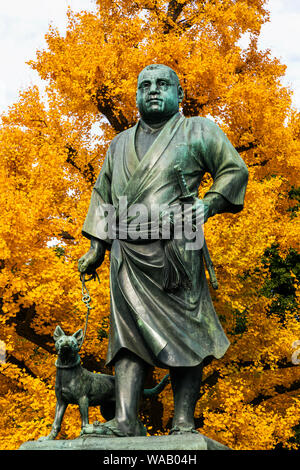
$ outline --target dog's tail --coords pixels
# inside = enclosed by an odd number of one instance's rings
[[[143,396],[146,397],[150,397],[159,394],[166,386],[169,383],[170,377],[168,373],[154,388],[148,389],[144,389],[143,392]]]

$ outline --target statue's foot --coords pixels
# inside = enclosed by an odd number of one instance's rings
[[[50,434],[46,436],[42,436],[37,439],[38,442],[42,442],[44,441],[51,440],[55,439],[56,435],[52,435]]]
[[[116,420],[114,419],[104,423],[97,422],[97,421],[92,424],[86,425],[82,430],[80,435],[86,435],[91,434],[103,437],[120,437],[141,436],[147,436],[147,431],[144,425],[138,420],[136,424],[134,433],[127,433],[121,430]]]
[[[199,434],[197,430],[191,426],[175,426],[170,430],[169,435],[180,435],[188,433]]]

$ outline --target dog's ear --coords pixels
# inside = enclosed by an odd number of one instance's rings
[[[73,334],[73,336],[76,340],[79,347],[82,345],[83,341],[83,333],[82,329],[79,329],[78,331]]]
[[[65,334],[61,327],[59,326],[58,325],[55,329],[53,336],[54,341],[56,342],[60,336],[65,335]]]

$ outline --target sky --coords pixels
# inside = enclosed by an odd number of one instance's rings
[[[8,106],[17,101],[19,91],[35,84],[42,84],[36,72],[31,70],[25,62],[35,58],[36,49],[43,49],[46,45],[44,38],[50,23],[57,27],[62,35],[65,31],[67,22],[66,13],[68,6],[75,11],[95,9],[94,0],[0,0],[0,62],[1,66],[0,81],[0,113],[6,110]],[[268,8],[271,14],[271,21],[263,26],[262,32],[259,44],[262,49],[271,49],[272,55],[280,59],[282,63],[288,65],[284,84],[290,86],[294,92],[293,101],[294,106],[300,111],[300,1],[296,0],[268,0]]]

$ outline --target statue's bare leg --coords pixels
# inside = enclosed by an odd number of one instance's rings
[[[115,388],[116,408],[115,417],[111,420],[104,423],[95,422],[91,425],[86,426],[83,430],[83,434],[95,434],[103,436],[119,437],[134,436],[146,436],[147,430],[138,418],[140,400],[144,386],[144,383],[149,366],[141,359],[129,351],[124,349],[119,352],[114,363],[115,369]]]
[[[185,367],[171,368],[170,371],[171,382],[173,391],[174,401],[174,416],[172,422],[172,429],[170,433],[193,432],[195,427],[194,418],[195,407],[198,399],[201,385],[203,367],[200,365],[196,367]]]
[[[117,359],[115,363],[116,389],[115,388],[116,398],[116,409],[115,420],[120,430],[128,435],[139,435],[141,432],[141,424],[138,418],[139,406],[146,376],[149,366],[141,359],[128,351],[122,351]]]

